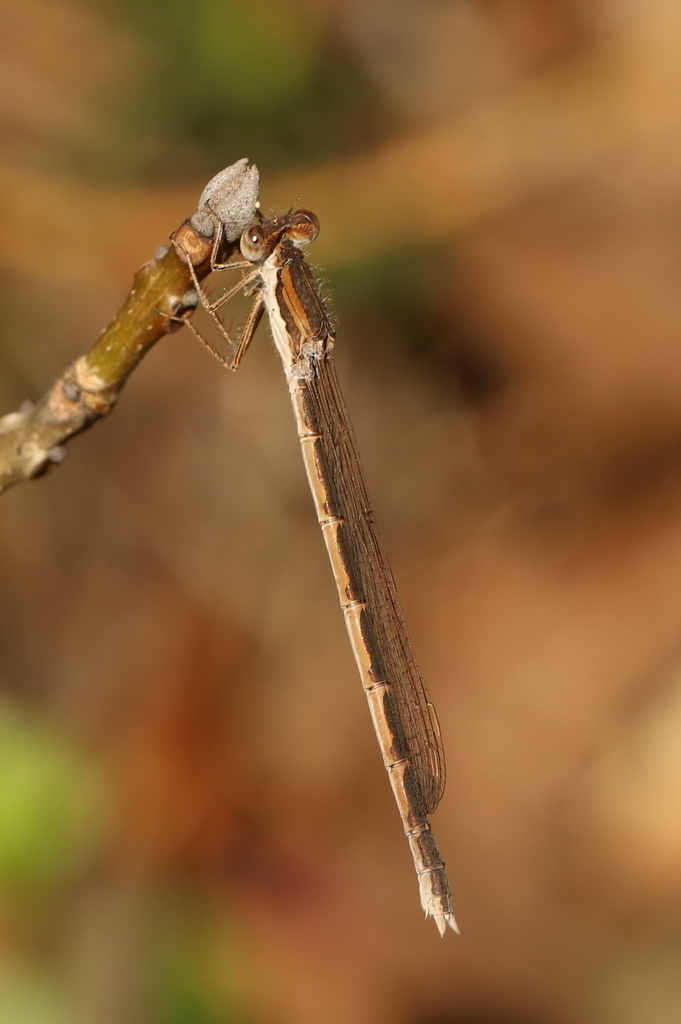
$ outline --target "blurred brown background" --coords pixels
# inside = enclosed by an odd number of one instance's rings
[[[285,386],[264,328],[237,376],[225,375],[185,331],[163,340],[133,376],[113,416],[72,443],[69,461],[46,478],[14,488],[0,502],[0,1024],[677,1024],[681,1011],[681,10],[666,0],[4,0],[0,38],[1,413],[41,394],[66,363],[87,349],[125,297],[135,270],[194,208],[203,185],[218,169],[246,155],[261,167],[264,211],[287,209],[301,192],[323,227],[312,254],[334,299],[341,373],[377,512],[446,741],[450,783],[433,825],[448,866],[462,935],[441,941],[419,910],[416,882],[376,747],[307,491]]]

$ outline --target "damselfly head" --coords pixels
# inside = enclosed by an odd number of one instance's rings
[[[301,210],[294,213],[276,217],[253,225],[242,232],[240,243],[241,252],[245,259],[253,263],[259,263],[280,243],[287,243],[299,247],[315,240],[319,232],[319,220],[313,212],[306,210]]]

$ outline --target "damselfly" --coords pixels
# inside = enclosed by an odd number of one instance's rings
[[[240,247],[245,263],[215,264],[214,269],[248,268],[249,272],[216,302],[210,302],[196,279],[194,283],[208,312],[224,332],[216,311],[224,302],[243,289],[255,294],[255,300],[231,360],[221,360],[236,370],[264,311],[268,314],[272,336],[283,363],[293,405],[303,457],[317,515],[329,555],[350,640],[378,740],[419,879],[421,902],[427,916],[433,917],[442,936],[448,926],[458,932],[452,909],[447,874],[427,817],[439,803],[445,784],[444,756],[436,712],[426,690],[408,636],[392,573],[377,531],[356,446],[337,379],[333,355],[334,335],[319,289],[300,248],[317,237],[319,225],[315,214],[304,210],[257,223],[242,232]]]

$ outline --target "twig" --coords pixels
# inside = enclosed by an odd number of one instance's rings
[[[111,412],[129,375],[154,343],[165,334],[178,329],[193,312],[198,302],[190,263],[199,281],[209,273],[215,248],[222,240],[232,249],[243,229],[254,221],[258,194],[258,171],[244,159],[228,167],[209,182],[200,199],[198,209],[173,235],[174,245],[161,247],[153,260],[142,266],[135,276],[131,293],[121,309],[89,351],[71,364],[37,403],[24,402],[20,409],[0,418],[0,492],[17,483],[40,475],[66,458],[64,442]]]

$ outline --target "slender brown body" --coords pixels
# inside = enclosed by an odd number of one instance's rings
[[[392,573],[376,528],[358,454],[337,379],[333,357],[334,335],[318,288],[299,246],[316,238],[318,223],[314,213],[302,211],[252,226],[241,237],[241,253],[256,269],[245,281],[258,280],[257,299],[231,366],[238,365],[262,312],[267,311],[273,338],[284,365],[313,501],[329,555],[350,640],[383,757],[419,879],[422,906],[443,935],[448,925],[457,931],[444,864],[427,819],[442,795],[445,779],[444,758],[437,717],[422,680],[407,633]]]

